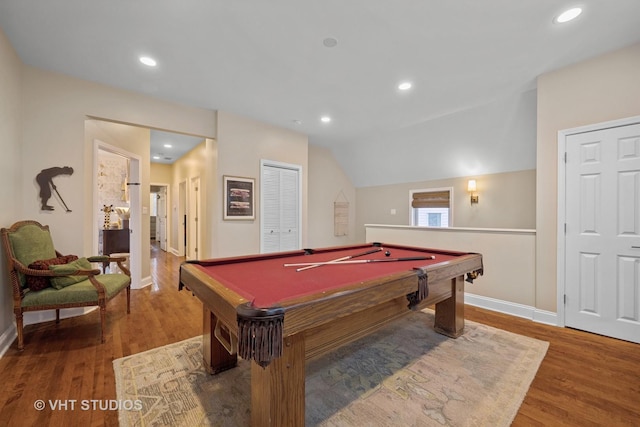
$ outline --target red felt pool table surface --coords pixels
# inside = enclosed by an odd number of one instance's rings
[[[417,248],[402,247],[391,245],[381,246],[378,252],[348,260],[360,262],[326,265],[297,272],[298,267],[285,267],[284,264],[297,263],[329,262],[336,259],[360,254],[364,251],[375,249],[374,245],[359,245],[347,247],[331,248],[316,251],[306,255],[304,251],[253,258],[231,258],[206,261],[202,261],[195,266],[223,285],[249,301],[256,307],[270,307],[297,298],[326,292],[404,271],[409,272],[416,269],[450,261],[466,253]],[[390,260],[398,258],[435,256],[435,259],[406,261],[395,261],[359,263],[364,260]],[[390,252],[389,258],[385,254],[386,250]]]

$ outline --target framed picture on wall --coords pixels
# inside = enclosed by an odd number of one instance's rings
[[[224,200],[224,207],[223,220],[255,220],[255,196],[254,192],[255,184],[255,179],[251,178],[236,177],[230,176],[223,176]]]

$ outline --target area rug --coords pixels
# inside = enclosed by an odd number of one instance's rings
[[[407,315],[372,334],[308,363],[306,370],[305,426],[509,426],[513,420],[547,350],[548,343],[504,331],[469,321],[465,322],[465,333],[457,339],[444,337],[433,330],[433,311],[425,310]],[[207,374],[202,363],[202,338],[194,338],[113,361],[118,401],[133,403],[121,406],[119,420],[121,426],[248,426],[250,422],[250,364],[240,359],[238,367],[214,376]]]

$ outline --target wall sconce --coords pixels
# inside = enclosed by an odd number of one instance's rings
[[[471,204],[475,204],[479,203],[479,197],[476,193],[477,189],[476,181],[475,179],[471,179],[468,182],[467,192],[471,193],[470,198],[470,202]]]

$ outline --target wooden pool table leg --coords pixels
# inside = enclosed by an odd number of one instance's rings
[[[273,360],[266,368],[262,368],[255,361],[251,363],[251,427],[276,426],[305,426],[305,347],[303,334],[299,333],[293,336],[285,337],[282,356]]]
[[[209,309],[203,306],[203,352],[204,366],[208,373],[215,374],[232,368],[237,365],[237,354],[230,354],[214,335],[217,318]]]
[[[456,338],[462,334],[464,330],[464,275],[451,280],[451,297],[436,304],[435,321],[434,329],[440,333],[451,337]]]

